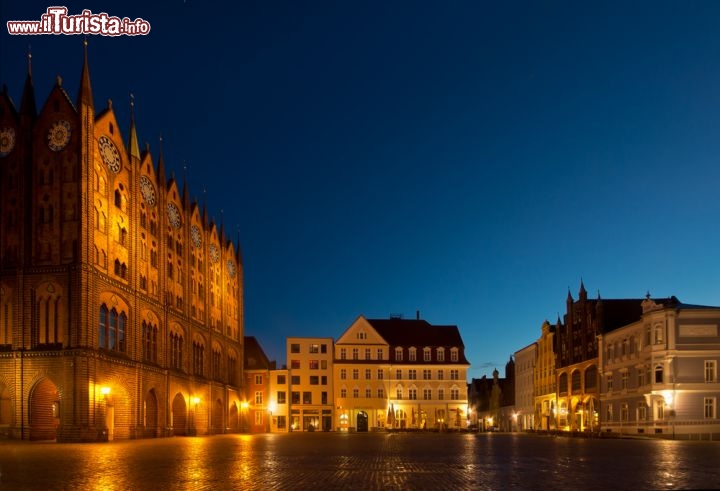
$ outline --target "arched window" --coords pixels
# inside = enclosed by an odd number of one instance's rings
[[[100,348],[121,352],[125,352],[126,348],[126,334],[127,316],[124,311],[119,313],[115,308],[109,311],[104,303],[100,308],[100,314],[98,332],[98,343]]]
[[[427,347],[423,349],[423,359],[425,362],[429,362],[432,361],[431,356],[431,348]]]
[[[157,336],[158,330],[157,325],[154,325],[149,322],[143,321],[142,325],[143,333],[143,360],[151,362],[157,362]]]
[[[195,375],[204,376],[204,344],[200,341],[193,341],[193,372]]]
[[[561,395],[567,395],[568,391],[568,377],[567,373],[562,373],[559,378],[559,386],[558,390]]]
[[[598,372],[596,366],[591,366],[586,369],[585,374],[585,389],[591,389],[597,387],[597,382]]]
[[[171,331],[170,336],[170,366],[177,370],[182,370],[183,366],[183,337],[177,333]]]
[[[581,390],[581,375],[579,370],[575,370],[574,372],[573,370],[571,377],[572,389],[572,393],[579,393]]]
[[[415,347],[411,347],[410,349],[409,347],[409,353],[408,360],[411,361],[416,361],[416,349]]]
[[[106,347],[106,343],[108,320],[108,311],[107,307],[103,304],[100,308],[99,323],[99,327],[98,331],[99,337],[99,347],[104,348]]]

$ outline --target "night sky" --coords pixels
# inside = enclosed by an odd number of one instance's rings
[[[687,303],[720,305],[720,1],[650,2],[332,1],[142,1],[63,3],[73,15],[87,9],[151,23],[147,37],[89,37],[90,76],[97,111],[111,99],[126,140],[132,92],[139,140],[149,144],[156,161],[161,134],[167,175],[187,180],[191,194],[236,243],[239,235],[244,259],[246,335],[255,335],[270,357],[284,364],[286,336],[339,337],[360,314],[370,318],[400,314],[413,319],[417,311],[432,324],[458,324],[472,365],[469,378],[501,371],[512,353],[538,339],[542,322],[563,316],[568,289],[576,299],[581,279],[592,297],[619,298],[675,295]],[[5,21],[38,20],[51,4],[29,1],[1,2],[0,78],[19,105],[30,44],[37,101],[42,105],[59,73],[70,96],[76,98],[83,55],[83,36],[9,36]]]

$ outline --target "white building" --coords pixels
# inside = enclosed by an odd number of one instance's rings
[[[718,400],[720,393],[716,366],[720,360],[720,307],[712,307],[683,304],[676,297],[654,301],[648,297],[642,304],[642,318],[638,321],[600,336],[599,351],[601,374],[601,398],[600,425],[603,432],[657,436],[668,438],[687,438],[720,439],[720,421],[718,417]]]
[[[514,353],[515,363],[515,411],[512,418],[512,429],[519,431],[529,430],[535,428],[534,394],[534,379],[537,356],[537,343],[533,343]]]

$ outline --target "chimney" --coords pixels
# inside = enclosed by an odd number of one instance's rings
[[[420,320],[420,310],[416,310],[416,320]]]

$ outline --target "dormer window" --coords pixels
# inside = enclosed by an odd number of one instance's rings
[[[399,347],[397,348],[395,348],[395,357],[396,361],[403,361],[403,349]]]
[[[452,348],[451,351],[451,362],[457,362],[458,360],[458,349],[456,348]]]
[[[445,352],[444,348],[437,348],[437,361],[440,362],[444,362],[445,360]]]
[[[416,361],[417,356],[416,355],[416,351],[417,351],[415,347],[411,347],[410,349],[409,347],[409,361]]]
[[[426,347],[423,351],[423,360],[426,362],[430,362],[431,360],[431,348]]]

